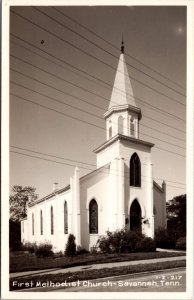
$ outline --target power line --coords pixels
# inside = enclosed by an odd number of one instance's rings
[[[161,139],[154,137],[142,132],[142,134],[146,135],[147,136],[166,143],[168,144],[172,144],[171,145],[184,149],[186,148],[183,147],[170,142],[167,142]],[[38,80],[33,78],[33,77],[26,75],[20,72],[14,70],[14,69],[10,69],[21,74],[24,76],[28,77],[33,80],[43,84],[42,82]],[[65,104],[65,103],[58,100],[56,100],[53,98],[52,100],[59,102],[63,104]],[[89,113],[81,109],[78,109],[84,112]],[[74,107],[71,105],[67,104],[67,106],[69,106]],[[98,116],[97,117],[101,119],[103,119]]]
[[[38,159],[46,161],[53,162],[59,164],[67,165],[70,166],[74,167],[76,166],[68,163],[59,162],[51,159],[45,158],[40,157],[24,153],[16,151],[10,150],[11,153],[13,153],[29,157]],[[80,166],[81,169],[87,169],[85,170],[96,171],[93,169],[91,169],[87,167],[84,167]],[[184,189],[186,188],[180,187],[175,186],[173,185],[169,185],[169,184],[167,185],[175,188],[182,189],[186,190]],[[117,176],[121,176],[121,175],[110,173],[113,175]],[[108,174],[106,173],[108,172],[101,171],[100,172]],[[148,182],[149,181],[143,180],[144,182]],[[126,177],[125,174],[123,177],[127,178]]]
[[[10,147],[26,151],[38,154],[45,155],[43,156],[48,156],[60,159],[69,161],[83,164],[91,166],[94,166],[96,169],[96,165],[94,164],[88,163],[84,161],[83,163],[83,161],[73,160],[72,159],[58,156],[45,153],[37,151],[32,150],[25,148],[14,146],[10,145]],[[176,183],[183,185],[185,185],[185,184],[180,182],[168,180],[165,179],[165,181],[169,182]],[[163,178],[154,177],[154,179],[163,180]],[[124,173],[129,174],[129,172],[128,171],[124,171]],[[147,176],[143,176],[142,174],[142,177],[150,178]],[[115,169],[111,169],[118,172],[119,172],[119,171]],[[143,164],[143,165],[147,165],[148,164]],[[142,165],[142,163],[140,164]]]
[[[110,55],[115,58],[118,59],[118,57],[117,56],[113,54],[109,51],[100,46],[96,43],[92,41],[76,31],[61,22],[50,16],[36,7],[33,7],[33,9],[44,15],[48,18],[55,22],[61,26],[65,28],[82,38],[96,47]],[[126,62],[127,65],[139,72],[147,76],[158,83],[165,86],[166,87],[179,94],[180,95],[185,97],[185,94],[183,94],[180,92],[157,79],[153,77],[145,72],[130,64]]]
[[[103,130],[105,130],[104,128],[91,123],[75,117],[69,115],[58,111],[54,109],[48,107],[35,102],[27,99],[23,97],[16,95],[12,93],[9,93],[13,96],[17,97],[17,98],[27,102],[29,102],[40,107],[53,111],[57,113],[73,119],[75,119],[81,122],[85,123],[89,125],[94,126]],[[155,148],[157,148],[161,150],[169,152],[182,157],[186,157],[185,156],[173,151],[167,150],[166,149],[155,146]]]
[[[114,67],[107,63],[101,60],[93,55],[82,49],[76,46],[70,42],[66,40],[65,39],[60,37],[54,33],[32,21],[25,17],[15,12],[11,11],[11,13],[15,14],[28,22],[55,37],[67,44],[79,51],[85,54],[90,57],[91,57],[109,67],[112,69],[116,70]],[[161,95],[169,99],[170,100],[180,104],[180,105],[184,106],[186,105],[176,99],[173,98],[155,89],[144,83],[143,83],[137,79],[131,76],[129,77],[134,80],[148,88]]]
[[[105,42],[106,43],[114,48],[120,52],[120,48],[116,46],[110,42],[105,39],[101,36],[87,27],[75,20],[74,18],[70,17],[63,12],[54,7],[51,8],[54,10],[55,10],[64,16],[68,19],[75,23],[86,30]],[[125,55],[133,59],[147,68],[164,78],[176,85],[185,90],[185,88],[178,83],[174,81],[166,76],[157,71],[153,68],[144,63],[130,54],[129,53],[125,53]]]
[[[96,117],[102,120],[104,120],[103,118],[97,115],[87,111],[79,108],[75,106],[68,104],[53,97],[49,96],[45,94],[32,89],[21,84],[19,84],[11,80],[10,79],[10,83],[14,84],[18,86],[26,89],[33,92],[50,99],[59,103],[73,108],[88,114]],[[158,132],[166,135],[175,139],[185,142],[185,140],[175,137],[174,136],[167,133],[163,131],[161,131],[146,125],[141,125],[142,127],[146,127]],[[72,95],[70,96],[74,98],[74,96]],[[39,82],[41,83],[40,80]]]
[[[95,81],[95,83],[100,84],[96,82],[96,80],[103,84],[103,87],[108,89],[108,87],[104,86],[104,84],[107,85],[112,89],[112,85],[94,76],[83,70],[78,68],[71,64],[70,64],[62,59],[55,56],[28,42],[22,39],[15,35],[11,34],[14,38],[18,39],[25,43],[26,43],[31,46],[56,59],[79,71],[94,79]],[[174,118],[182,121],[185,122],[185,120],[166,111],[160,108],[160,109],[153,105],[152,105],[137,97],[133,97],[136,99],[145,106],[157,111],[162,112],[167,115],[171,116]],[[62,68],[66,69],[68,69],[63,66],[39,54],[38,54],[30,49],[27,48],[14,42],[11,42],[14,44],[25,49],[34,54],[41,57],[42,58],[53,63]],[[120,94],[120,91],[123,95],[123,91],[121,89],[117,88],[115,89],[117,90],[116,92]],[[83,75],[76,74],[76,73],[71,70],[68,71],[72,72],[78,76],[83,77]],[[127,92],[126,94],[130,96],[133,96]],[[85,77],[87,80],[91,80],[89,78]]]
[[[149,116],[144,113],[144,118],[146,118],[150,120],[154,121],[158,123],[172,128],[177,131],[181,132],[185,134],[185,131],[178,129],[177,128],[177,127],[172,126],[158,120],[156,120],[153,118]],[[104,110],[104,107],[103,109],[100,107],[96,105],[90,103],[82,99],[78,98],[80,100],[94,106],[98,107],[100,109]],[[21,40],[24,42],[32,46],[33,46],[32,44],[27,42],[22,39]],[[47,53],[47,52],[37,47],[35,48],[40,49],[38,50],[42,51],[48,54],[49,55],[51,55]],[[177,117],[172,114],[168,113],[170,115],[171,115],[171,116],[176,118]],[[157,108],[157,109],[162,111],[166,113],[168,112],[166,112],[162,110]],[[15,37],[18,39],[21,39],[20,38],[13,35]],[[66,93],[67,95],[72,96],[71,94]],[[65,93],[64,91],[58,90],[61,92]],[[60,60],[59,58],[55,57],[56,59]],[[29,49],[24,47],[26,49],[30,51]],[[76,98],[78,97],[74,96],[72,97]],[[36,53],[32,51],[32,52],[36,54]],[[139,100],[141,99],[135,98]],[[178,118],[182,120],[184,119]],[[150,106],[152,105],[147,104]],[[141,100],[142,102],[144,101],[142,100]],[[16,44],[18,45],[17,42]],[[175,138],[174,135],[173,137]],[[23,47],[22,45],[21,47]],[[39,55],[38,53],[37,55]]]

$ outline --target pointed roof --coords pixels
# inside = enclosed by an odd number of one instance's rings
[[[124,56],[124,47],[122,43],[120,58],[119,59],[119,60],[113,87],[112,93],[108,110],[110,110],[112,107],[124,105],[130,105],[136,107],[137,107],[135,101],[131,84],[128,72],[127,67]]]

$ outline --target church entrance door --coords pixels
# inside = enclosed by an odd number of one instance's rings
[[[138,201],[135,199],[132,204],[130,208],[130,230],[137,230],[141,231],[142,230],[141,225],[141,208]]]

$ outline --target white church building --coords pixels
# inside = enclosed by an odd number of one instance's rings
[[[62,189],[55,188],[52,193],[40,199],[36,200],[35,204],[28,205],[27,212],[27,217],[21,221],[21,239],[22,243],[31,242],[41,243],[48,242],[52,243],[54,252],[64,251],[68,236],[71,232],[76,238],[76,244],[88,249],[94,247],[100,235],[105,235],[107,230],[113,231],[125,228],[129,230],[137,229],[146,235],[153,238],[155,230],[159,227],[165,227],[166,223],[166,185],[163,181],[162,187],[153,180],[153,170],[151,150],[155,144],[139,139],[139,123],[141,119],[141,109],[137,107],[134,96],[124,57],[124,47],[122,42],[121,52],[115,77],[114,84],[108,110],[104,115],[106,126],[106,141],[96,149],[94,151],[97,158],[97,169],[82,177],[79,176],[79,170],[76,166],[74,173],[70,179],[70,184]]]

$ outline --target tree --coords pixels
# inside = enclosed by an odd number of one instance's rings
[[[167,203],[167,210],[168,226],[169,230],[174,230],[178,232],[183,235],[187,234],[186,233],[186,194],[178,196],[175,197]]]
[[[66,245],[65,254],[67,256],[74,256],[76,253],[76,249],[75,236],[72,234],[71,233],[68,237],[68,240]]]
[[[36,189],[32,187],[23,187],[18,185],[14,185],[12,189],[12,196],[11,194],[9,199],[10,203],[10,219],[13,221],[20,221],[21,219],[26,217],[27,213],[27,204],[29,204],[34,203],[34,202],[38,197],[38,196],[35,192]]]

